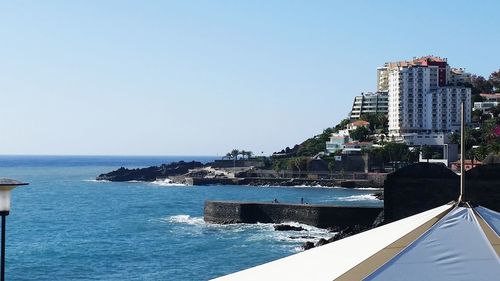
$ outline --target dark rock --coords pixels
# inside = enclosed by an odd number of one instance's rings
[[[384,193],[382,192],[378,192],[374,193],[374,195],[377,199],[382,200],[384,200]]]
[[[129,169],[122,167],[117,170],[107,173],[99,175],[96,179],[98,180],[119,181],[119,182],[136,180],[137,181],[154,181],[160,178],[166,178],[172,176],[181,175],[187,173],[190,169],[199,168],[204,165],[200,162],[195,161],[187,162],[182,161],[178,162],[174,162],[169,164],[163,164],[160,166],[153,166],[145,168]]]
[[[373,228],[374,226],[374,228],[384,224],[384,211],[382,210],[375,220],[372,225]]]
[[[293,239],[314,239],[317,237],[311,236],[303,235],[305,236],[291,236],[288,238]]]
[[[304,250],[308,250],[309,249],[314,248],[314,243],[309,241],[307,242],[306,242],[302,245],[302,249]]]
[[[329,243],[326,239],[322,238],[315,244],[315,248],[316,247],[322,246]]]
[[[299,227],[283,224],[279,224],[281,225],[274,225],[274,230],[277,231],[301,231],[305,230],[305,229],[299,226]]]

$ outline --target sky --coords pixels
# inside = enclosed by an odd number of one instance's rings
[[[451,66],[464,67],[470,72],[485,76],[500,68],[500,1],[494,1],[225,1],[112,1],[108,0],[60,1],[0,1],[0,154],[85,155],[222,155],[234,148],[254,151],[255,155],[269,154],[300,142],[336,124],[348,115],[355,95],[376,89],[376,68],[385,62],[432,54],[447,58]]]

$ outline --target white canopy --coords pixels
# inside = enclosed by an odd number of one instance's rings
[[[240,280],[267,280],[277,278],[284,280],[365,280],[493,280],[500,275],[500,261],[494,247],[498,247],[499,213],[480,207],[475,210],[481,215],[476,217],[476,212],[471,209],[450,204],[441,206],[430,210],[338,241],[255,267],[214,279],[219,281]]]

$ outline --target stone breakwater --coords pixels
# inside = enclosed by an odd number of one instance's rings
[[[204,208],[204,221],[211,223],[223,224],[242,223],[282,223],[291,221],[309,225],[321,228],[341,228],[359,226],[371,226],[382,211],[383,207],[354,207],[322,205],[294,204],[247,202],[209,201],[206,201]]]

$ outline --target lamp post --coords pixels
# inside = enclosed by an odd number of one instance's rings
[[[0,275],[0,281],[4,281],[5,265],[5,240],[6,220],[6,216],[9,215],[10,207],[10,192],[15,188],[22,185],[26,185],[29,183],[25,183],[10,179],[0,179],[0,214],[2,222],[1,231],[1,259],[0,264],[1,268]]]

